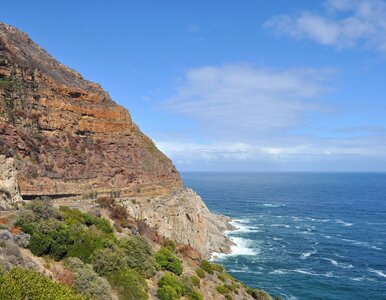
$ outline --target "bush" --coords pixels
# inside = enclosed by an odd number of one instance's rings
[[[195,287],[192,282],[190,277],[186,276],[182,276],[179,278],[184,287],[184,295],[189,296],[194,293],[195,289]]]
[[[262,290],[255,289],[251,288],[247,288],[247,293],[253,297],[254,299],[261,300],[272,300],[272,299],[269,294]]]
[[[165,241],[163,246],[169,250],[173,253],[176,251],[176,244],[171,240],[167,240]]]
[[[94,250],[109,246],[115,239],[111,227],[106,220],[87,214],[83,213],[78,210],[66,208],[61,208],[60,211],[52,207],[52,203],[47,200],[41,200],[27,206],[31,209],[22,214],[20,218],[15,223],[21,227],[23,231],[31,235],[29,247],[33,254],[40,256],[44,255],[48,255],[55,260],[59,260],[66,256],[77,257],[86,262],[90,262],[90,256]]]
[[[216,264],[210,263],[209,261],[205,260],[203,260],[200,265],[202,269],[206,271],[208,274],[212,274],[216,271],[219,272],[223,272],[224,270],[223,266]]]
[[[116,271],[122,269],[122,266],[126,266],[127,264],[123,251],[117,246],[113,245],[113,247],[111,248],[98,249],[94,251],[91,257],[91,262],[93,266],[95,271],[102,276],[106,277]]]
[[[222,274],[217,274],[218,279],[222,281],[223,282],[227,281],[226,280],[225,276]]]
[[[163,286],[157,290],[157,295],[158,299],[163,300],[173,300],[178,299],[177,292],[170,286]]]
[[[225,286],[228,290],[233,292],[235,290],[235,286],[234,285],[224,284],[224,288]]]
[[[197,270],[196,268],[196,273],[198,277],[203,278],[206,276],[205,273],[205,272],[202,268],[198,268]]]
[[[61,285],[33,270],[21,268],[14,268],[6,273],[0,273],[0,299],[5,300],[21,300],[25,299],[32,300],[43,300],[47,299],[64,300],[70,299],[75,300],[86,300],[87,298],[78,294],[69,288]]]
[[[164,247],[163,247],[156,253],[155,257],[158,264],[165,270],[171,271],[172,272],[178,275],[181,275],[183,271],[183,268],[180,260],[168,249]]]
[[[219,292],[219,293],[224,295],[229,293],[229,289],[226,287],[222,285],[216,287],[217,292]]]
[[[34,233],[31,237],[29,248],[33,254],[37,256],[41,256],[47,254],[49,251],[50,246],[53,242],[51,238],[47,236],[42,235],[38,233]]]
[[[212,264],[209,262],[205,260],[203,260],[200,266],[201,268],[209,274],[213,274],[214,272],[213,267],[212,269]]]
[[[78,226],[74,225],[71,229],[71,234],[73,239],[73,243],[68,248],[68,257],[78,257],[83,261],[88,263],[91,262],[91,255],[95,250],[104,248],[112,245],[115,239],[113,235],[105,234],[100,231],[98,231],[95,227],[85,228],[82,226]]]
[[[26,208],[31,210],[33,214],[33,219],[34,221],[41,220],[47,220],[51,218],[58,218],[58,220],[61,216],[59,211],[53,207],[52,199],[45,197],[43,198],[37,199],[32,201],[28,204]]]
[[[1,241],[0,248],[0,270],[7,270],[7,271],[16,266],[24,267],[25,266],[29,263],[29,261],[23,257],[19,247],[14,243],[12,241],[8,240],[9,241]]]
[[[109,222],[105,219],[100,217],[94,216],[90,214],[86,213],[84,213],[76,209],[71,209],[67,207],[60,207],[60,212],[62,213],[66,223],[70,225],[79,224],[83,224],[89,227],[93,225],[99,230],[105,233],[112,233],[113,229]]]
[[[126,269],[119,271],[115,272],[109,277],[109,281],[116,291],[118,292],[120,300],[144,300],[148,299],[147,290],[147,285],[146,281],[139,273],[134,270]]]
[[[163,276],[158,282],[158,286],[161,288],[165,286],[169,286],[173,288],[177,293],[177,296],[180,297],[185,295],[186,293],[185,285],[182,283],[180,279],[173,274],[168,272],[163,275]]]
[[[94,299],[101,300],[107,299],[111,299],[111,287],[107,280],[101,277],[93,270],[92,266],[88,264],[84,264],[80,259],[76,258],[68,258],[66,261],[66,265],[70,270],[74,272],[73,281],[73,286],[77,291]]]
[[[198,287],[200,287],[200,279],[196,276],[194,275],[190,277],[191,281],[193,284],[194,285]]]
[[[189,295],[189,299],[192,300],[203,300],[203,298],[202,294],[198,291],[194,291],[193,293]]]
[[[30,239],[30,235],[23,232],[21,232],[13,236],[13,238],[16,245],[17,244],[19,247],[26,248],[28,247]]]
[[[122,249],[128,267],[134,269],[146,278],[154,276],[157,271],[157,264],[153,255],[153,252],[148,242],[144,238],[133,236],[122,239],[118,241],[118,246]]]

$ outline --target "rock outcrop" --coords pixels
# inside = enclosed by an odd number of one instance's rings
[[[115,196],[139,192],[153,194],[164,194],[180,188],[182,184],[178,173],[170,160],[158,150],[152,141],[140,131],[132,121],[128,111],[112,101],[107,93],[99,85],[83,79],[81,75],[59,63],[44,50],[33,42],[27,35],[10,26],[0,23],[0,154],[15,158],[21,195],[26,198],[41,195],[61,196],[80,195],[86,193],[113,193]]]
[[[129,213],[133,218],[145,221],[151,227],[156,228],[159,233],[167,238],[182,244],[188,245],[195,249],[207,259],[212,252],[225,253],[229,253],[231,243],[229,239],[223,234],[225,230],[229,230],[233,228],[229,223],[230,219],[224,216],[212,214],[202,200],[200,196],[190,189],[182,189],[171,196],[161,196],[150,198],[140,198],[122,199],[121,202],[127,209]]]
[[[14,163],[14,159],[10,157],[5,157],[4,155],[0,155],[0,210],[8,210],[13,208],[13,205],[19,203],[21,199],[19,192],[17,180],[17,174]]]
[[[19,193],[26,200],[41,196],[49,196],[54,199],[81,199],[95,199],[102,195],[114,198],[123,203],[133,217],[143,220],[150,226],[157,229],[160,234],[179,243],[189,245],[206,257],[212,252],[229,252],[230,241],[222,234],[229,224],[226,218],[211,214],[199,196],[190,190],[184,189],[179,175],[172,163],[132,121],[128,111],[111,100],[108,94],[97,84],[85,80],[81,75],[59,63],[44,50],[37,45],[25,34],[10,26],[0,23],[0,156],[0,169],[1,175],[0,188],[4,187],[0,208],[20,199]]]

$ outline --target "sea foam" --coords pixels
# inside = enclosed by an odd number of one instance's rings
[[[353,268],[353,265],[346,263],[341,263],[336,261],[336,260],[329,258],[321,258],[323,259],[330,262],[332,265],[346,269],[348,269]]]
[[[229,223],[232,225],[237,229],[232,231],[227,231],[226,234],[231,235],[229,234],[246,233],[253,232],[257,232],[259,231],[257,227],[255,226],[248,225],[249,221],[250,223],[249,219],[237,219],[233,220]]]
[[[367,269],[371,272],[376,274],[381,277],[386,278],[386,274],[382,271],[380,270],[376,270],[371,268]]]
[[[300,256],[300,258],[304,260],[305,259],[306,259],[312,255],[317,253],[317,250],[313,250],[311,251],[302,253]]]

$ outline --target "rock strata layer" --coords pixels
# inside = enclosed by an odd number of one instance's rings
[[[132,121],[128,111],[111,100],[108,94],[97,84],[85,80],[81,75],[59,63],[43,49],[37,45],[25,34],[10,26],[0,23],[0,154],[15,158],[21,195],[25,197],[41,195],[61,196],[80,195],[86,192],[97,193],[112,193],[117,196],[139,192],[153,194],[164,194],[180,188],[182,184],[180,177],[172,163]]]

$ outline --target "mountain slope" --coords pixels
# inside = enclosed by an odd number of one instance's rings
[[[81,195],[85,193],[113,193],[117,197],[135,193],[164,194],[183,187],[178,173],[170,160],[158,150],[152,141],[140,131],[132,121],[128,111],[111,100],[108,94],[99,85],[83,79],[81,75],[59,63],[44,50],[33,42],[27,35],[10,26],[0,23],[0,154],[15,157],[18,172],[18,178],[21,195],[25,198],[41,195],[49,195],[55,197]]]

